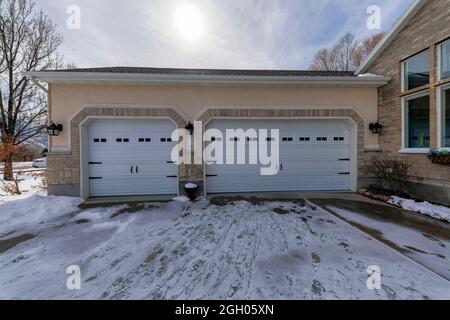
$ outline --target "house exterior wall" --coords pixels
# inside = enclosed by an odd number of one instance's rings
[[[376,154],[378,146],[378,137],[369,132],[368,124],[377,120],[377,89],[373,87],[361,87],[315,86],[311,87],[295,86],[248,86],[128,85],[106,85],[50,84],[50,119],[56,123],[61,123],[65,128],[61,135],[50,139],[50,150],[48,162],[48,181],[50,194],[69,195],[80,196],[80,124],[89,117],[169,117],[180,127],[184,127],[187,120],[199,120],[206,122],[213,117],[248,118],[302,118],[349,118],[357,125],[358,153],[358,170],[361,178],[364,173],[363,166],[366,159]],[[179,181],[193,180],[201,183],[203,179],[203,166],[183,165],[179,167]]]
[[[380,148],[384,152],[393,156],[409,160],[412,167],[410,171],[410,181],[409,192],[418,196],[439,202],[450,204],[450,167],[441,165],[432,164],[428,159],[426,154],[403,154],[398,152],[402,146],[402,115],[401,111],[402,97],[418,90],[401,93],[401,62],[406,59],[426,49],[430,49],[430,83],[428,87],[419,89],[428,91],[430,95],[430,140],[431,148],[437,148],[437,125],[436,88],[444,83],[437,81],[437,58],[436,49],[438,44],[450,37],[450,0],[433,0],[427,2],[421,10],[417,13],[392,42],[372,64],[368,70],[369,73],[393,78],[389,83],[378,90],[378,119],[385,126],[384,132],[380,137]]]

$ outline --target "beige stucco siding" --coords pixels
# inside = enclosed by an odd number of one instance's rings
[[[190,120],[194,120],[208,107],[212,108],[281,109],[287,108],[308,109],[353,109],[366,121],[366,128],[369,123],[377,120],[377,89],[373,87],[309,86],[225,86],[189,85],[91,85],[69,84],[51,84],[49,96],[51,102],[50,115],[51,121],[64,124],[67,129],[71,118],[78,113],[83,106],[90,105],[109,105],[166,106],[175,106]],[[60,136],[51,140],[51,149],[57,150],[69,149],[69,130],[65,130]],[[370,134],[367,129],[365,137],[365,148],[374,148],[378,145],[377,136]]]

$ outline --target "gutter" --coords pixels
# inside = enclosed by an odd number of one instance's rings
[[[49,93],[48,89],[43,86],[40,84],[38,82],[34,76],[29,76],[28,73],[24,73],[25,76],[29,78],[31,82],[46,93],[48,94]]]
[[[227,75],[197,75],[175,74],[152,74],[120,73],[107,73],[65,72],[46,72],[38,71],[36,72],[28,72],[24,74],[31,79],[38,79],[50,83],[54,82],[67,83],[91,83],[95,82],[138,83],[163,84],[244,84],[275,85],[326,84],[341,85],[383,85],[389,82],[391,78],[375,76],[366,77],[348,76],[267,76]]]

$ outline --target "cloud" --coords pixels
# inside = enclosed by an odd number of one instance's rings
[[[413,0],[314,0],[235,0],[231,1],[211,0],[137,0],[126,2],[119,0],[39,0],[38,4],[53,20],[58,26],[58,30],[65,38],[61,49],[67,61],[74,63],[79,67],[116,66],[194,67],[199,68],[259,68],[302,69],[307,68],[314,54],[319,48],[329,46],[348,31],[353,31],[359,38],[367,37],[375,32],[366,28],[366,10],[369,5],[379,5],[382,10],[382,25],[385,30],[389,29],[397,18],[412,4]],[[188,1],[198,6],[203,14],[206,28],[203,38],[196,43],[189,43],[181,39],[174,26],[174,14],[176,6],[182,1]],[[81,30],[69,30],[66,26],[67,15],[66,10],[71,5],[78,5],[81,9]]]

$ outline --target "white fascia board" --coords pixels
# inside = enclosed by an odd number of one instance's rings
[[[231,76],[225,75],[213,75],[153,74],[104,73],[68,72],[41,72],[40,71],[23,73],[27,77],[41,80],[50,83],[115,83],[139,83],[162,84],[245,84],[278,85],[324,84],[345,85],[369,85],[380,86],[386,84],[391,78],[375,76],[371,77],[340,76],[303,76],[247,76],[235,75]]]
[[[355,74],[358,75],[367,71],[367,70],[377,57],[378,58],[381,54],[389,45],[395,38],[403,29],[406,25],[417,13],[425,4],[427,0],[416,0],[399,20],[395,24],[393,27],[382,39],[363,62],[360,67],[356,70]]]

